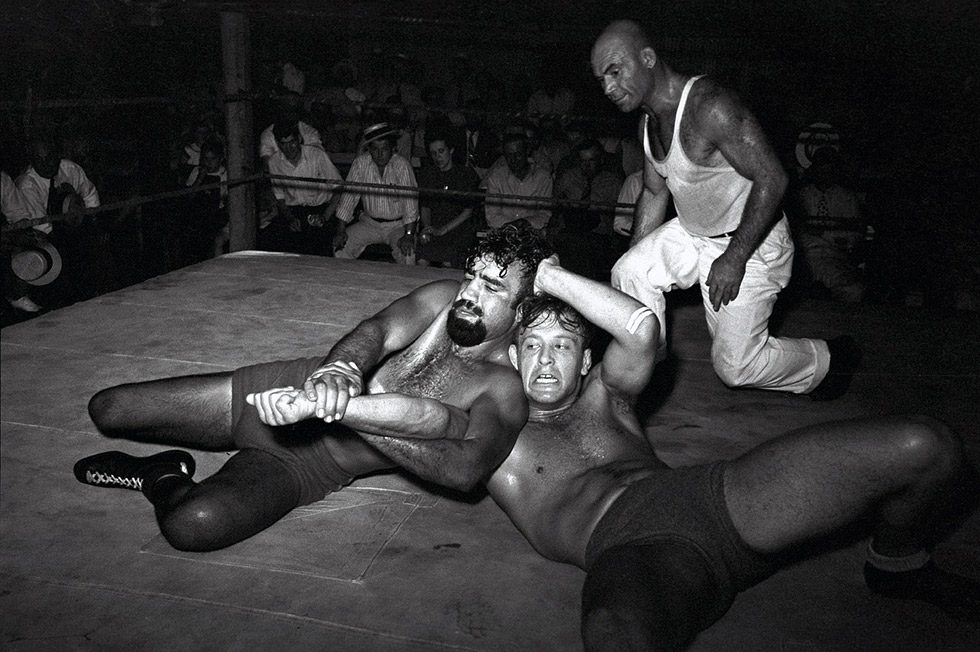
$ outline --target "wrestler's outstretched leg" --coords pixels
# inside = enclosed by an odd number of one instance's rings
[[[214,550],[241,541],[274,523],[299,504],[298,485],[284,465],[271,454],[246,448],[233,456],[217,473],[198,484],[192,481],[193,459],[181,451],[171,451],[139,459],[116,451],[81,459],[75,467],[76,478],[85,483],[141,490],[153,504],[163,536],[177,549],[197,551]],[[232,374],[223,373],[172,378],[117,386],[97,393],[89,403],[89,413],[102,433],[110,437],[212,450],[234,449],[232,430]]]
[[[101,433],[111,438],[122,438],[135,441],[184,446],[205,450],[229,450],[234,448],[232,433],[232,373],[222,373],[176,377],[121,385],[102,390],[94,395],[89,403],[89,415]]]
[[[736,529],[751,548],[762,553],[775,553],[830,534],[868,515],[875,518],[866,577],[871,589],[887,595],[931,601],[954,617],[977,619],[980,614],[980,583],[940,570],[932,563],[926,551],[953,502],[953,490],[966,471],[960,440],[946,425],[927,417],[896,417],[838,422],[808,427],[767,442],[729,464],[725,478],[726,502]]]
[[[599,555],[588,572],[582,594],[582,635],[585,648],[588,652],[635,650],[680,650],[688,646],[697,634],[718,619],[730,606],[733,595],[724,595],[705,561],[693,545],[671,540],[613,547]]]

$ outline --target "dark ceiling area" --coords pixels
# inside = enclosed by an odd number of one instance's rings
[[[249,17],[256,80],[261,66],[286,56],[311,71],[366,52],[408,53],[433,69],[460,53],[483,62],[484,68],[501,77],[554,75],[579,93],[584,111],[611,111],[594,85],[587,64],[592,41],[605,24],[616,17],[639,20],[661,45],[661,55],[682,72],[720,74],[750,101],[763,120],[788,134],[816,118],[832,120],[865,141],[926,131],[930,142],[964,136],[948,115],[969,113],[969,104],[975,100],[980,56],[980,4],[973,0],[757,0],[711,1],[539,0],[531,3],[502,0],[356,0],[351,2],[302,0],[221,2],[208,0],[11,0],[0,30],[0,99],[9,104],[31,98],[118,97],[213,92],[221,80],[220,12],[240,12]]]
[[[713,37],[751,39],[784,50],[787,56],[811,55],[819,57],[830,51],[837,56],[875,48],[886,58],[908,54],[946,58],[935,65],[975,65],[980,49],[980,5],[972,0],[933,0],[924,3],[905,0],[674,0],[670,2],[611,0],[538,0],[530,3],[507,0],[358,0],[351,2],[303,0],[221,2],[210,0],[12,0],[5,21],[6,41],[30,48],[57,47],[75,35],[198,18],[220,11],[242,11],[265,22],[296,20],[308,24],[335,25],[340,22],[355,28],[372,27],[380,29],[397,25],[419,29],[440,27],[468,33],[478,39],[506,34],[577,42],[590,39],[609,20],[626,17],[636,19],[662,37]]]

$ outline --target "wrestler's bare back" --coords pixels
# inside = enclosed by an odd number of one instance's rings
[[[490,494],[540,554],[554,560],[583,566],[586,546],[593,530],[603,514],[619,495],[631,484],[666,466],[657,458],[645,439],[641,427],[630,405],[610,395],[599,379],[598,368],[592,370],[579,398],[565,411],[553,416],[539,418],[532,414],[511,452],[487,483]]]

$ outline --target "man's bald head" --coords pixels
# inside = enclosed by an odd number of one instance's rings
[[[617,41],[626,46],[629,50],[637,55],[644,48],[653,48],[652,42],[640,25],[633,20],[616,20],[609,24],[600,34],[596,42],[596,46],[613,41]]]
[[[657,74],[664,69],[658,67],[658,58],[645,31],[633,20],[617,20],[606,27],[595,42],[591,55],[592,72],[600,82],[604,93],[622,112],[630,112],[640,107],[647,96],[652,92]]]

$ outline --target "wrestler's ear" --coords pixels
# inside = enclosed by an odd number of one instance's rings
[[[518,369],[518,359],[517,348],[516,344],[510,344],[508,349],[508,353],[511,363],[515,369]]]
[[[657,60],[657,56],[654,50],[649,47],[644,47],[640,52],[640,59],[644,66],[652,69],[655,65]]]
[[[584,350],[583,355],[583,360],[582,364],[581,375],[584,376],[588,374],[591,369],[592,365],[592,350],[589,348]]]

